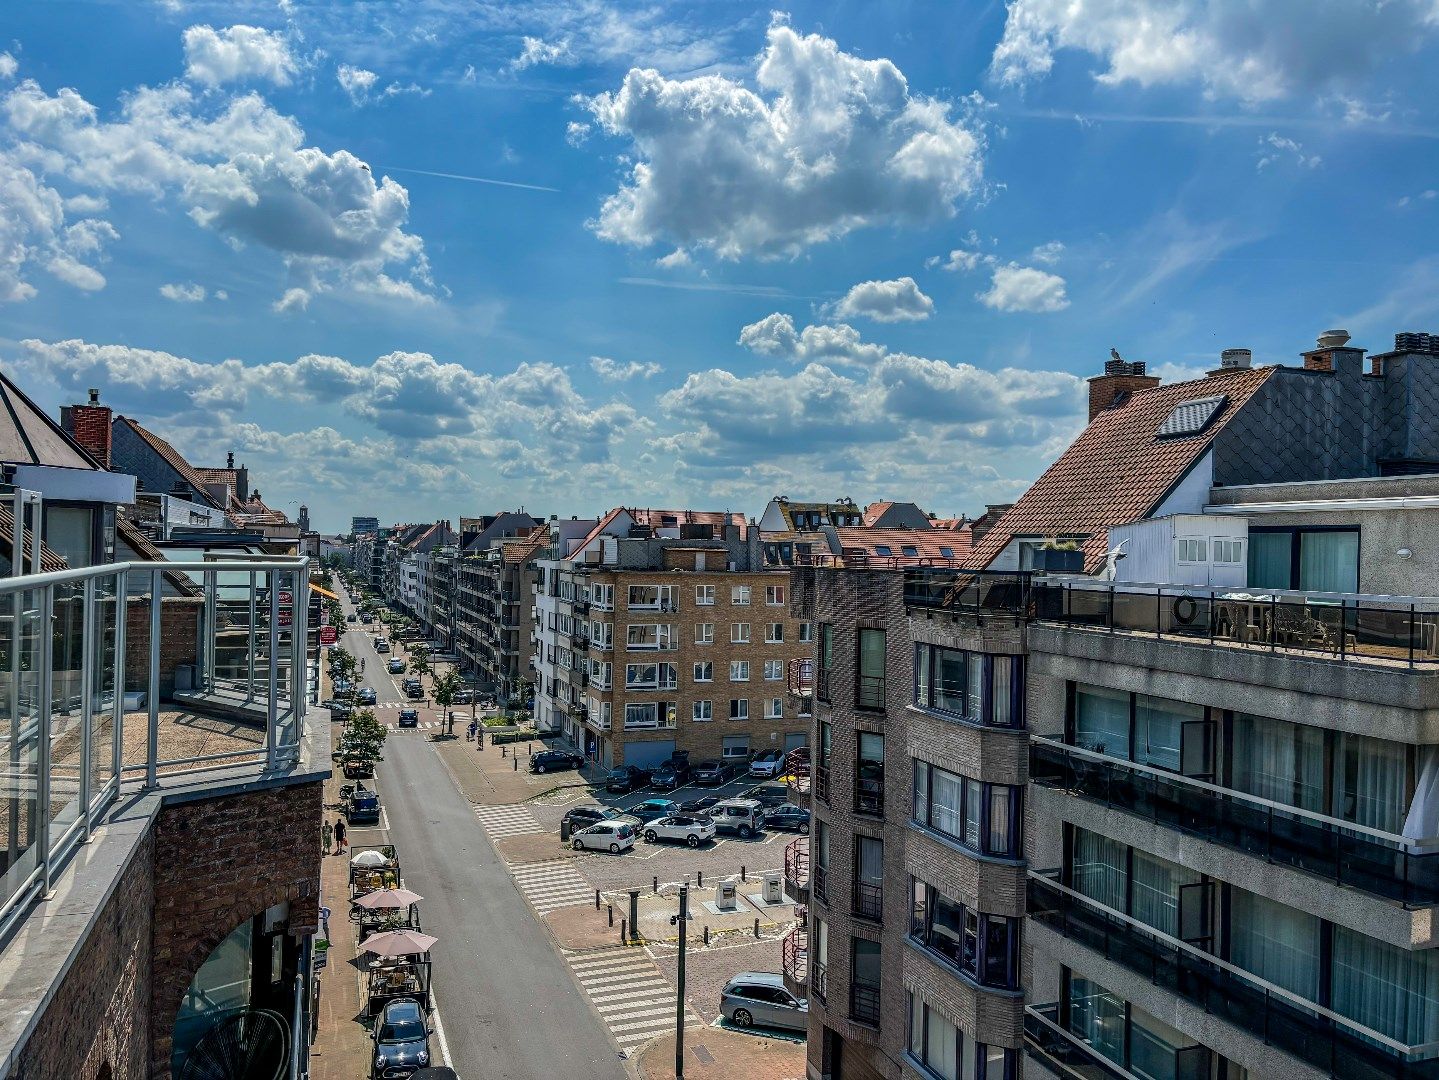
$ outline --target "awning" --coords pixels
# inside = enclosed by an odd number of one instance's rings
[[[339,597],[335,594],[324,588],[318,585],[311,583],[310,590],[319,594],[332,600],[338,601]]]

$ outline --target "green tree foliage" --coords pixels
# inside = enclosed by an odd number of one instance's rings
[[[388,729],[376,719],[375,713],[369,709],[361,709],[353,712],[339,739],[338,748],[343,758],[356,758],[373,763],[382,760],[382,750]]]

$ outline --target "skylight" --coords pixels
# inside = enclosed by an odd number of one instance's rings
[[[1227,395],[1222,394],[1213,396],[1182,401],[1174,407],[1156,431],[1156,438],[1186,437],[1199,434],[1208,426],[1227,399]]]

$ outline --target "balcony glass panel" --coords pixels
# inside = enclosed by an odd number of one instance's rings
[[[92,729],[89,767],[92,806],[104,797],[106,786],[115,779],[115,741],[118,735],[114,724],[118,669],[116,658],[118,605],[116,601],[117,583],[114,578],[95,579],[94,631],[90,644],[93,654],[91,658],[92,684],[90,691],[90,705]]]
[[[8,758],[0,788],[4,796],[0,803],[6,835],[4,887],[7,900],[40,864],[35,846],[40,825],[38,796],[40,761],[40,736],[38,691],[40,640],[36,631],[40,625],[39,592],[34,590],[0,596],[0,612],[4,618],[4,698],[0,705],[6,714],[4,749]]]
[[[1075,690],[1075,744],[1098,753],[1104,753],[1115,757],[1128,758],[1130,747],[1130,695],[1126,692],[1099,687],[1081,686]]]
[[[48,645],[51,655],[50,692],[50,739],[49,812],[51,816],[51,839],[58,839],[80,816],[80,777],[86,765],[83,754],[85,702],[83,698],[84,660],[87,643],[85,636],[85,587],[83,581],[60,583],[51,589],[50,640]]]

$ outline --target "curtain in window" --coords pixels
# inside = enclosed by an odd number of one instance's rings
[[[858,634],[858,664],[860,677],[883,678],[885,671],[885,650],[886,636],[885,631],[876,629],[859,629]]]
[[[1331,815],[1359,824],[1394,833],[1401,831],[1408,806],[1408,749],[1404,744],[1363,736],[1339,733],[1334,758],[1335,774],[1333,788],[1335,804]]]
[[[1012,696],[1013,692],[1012,658],[1007,656],[995,656],[991,658],[992,670],[991,715],[987,721],[998,726],[1011,726],[1013,722],[1012,714],[1013,706]]]
[[[880,943],[854,937],[852,958],[853,980],[854,984],[875,988],[879,988],[881,981],[881,966]]]
[[[1326,812],[1324,773],[1324,733],[1322,729],[1275,719],[1240,713],[1233,717],[1233,774],[1230,783],[1235,789],[1276,802],[1322,813]]]
[[[913,819],[925,825],[930,824],[929,807],[930,770],[927,764],[919,761],[915,761],[913,777]]]
[[[1236,965],[1266,980],[1311,1000],[1317,999],[1319,971],[1319,919],[1238,888],[1232,888],[1230,906],[1230,959]]]
[[[965,653],[944,649],[934,649],[936,668],[933,707],[960,715],[965,713]]]
[[[1439,1040],[1439,954],[1433,950],[1407,951],[1336,925],[1333,944],[1332,1000],[1335,1011],[1412,1046]]]
[[[1073,975],[1069,982],[1069,1030],[1102,1056],[1122,1065],[1124,1054],[1125,1013],[1123,1001],[1110,993],[1097,983]]]
[[[1081,894],[1117,911],[1126,912],[1126,852],[1125,845],[1096,833],[1081,829],[1074,829],[1073,862],[1071,873],[1071,887]]]
[[[1439,836],[1439,747],[1427,746],[1420,748],[1415,792],[1409,807],[1401,834],[1412,840],[1428,840]],[[1411,845],[1411,851],[1418,853],[1434,852],[1434,845]]]
[[[1012,854],[1018,845],[1014,842],[1011,808],[1012,788],[1007,785],[993,785],[990,789],[990,812],[988,844],[986,849],[988,853],[999,855]]]
[[[941,1080],[958,1080],[958,1069],[960,1038],[959,1032],[955,1025],[933,1009],[927,1007],[926,1035],[923,1061]]]
[[[1178,936],[1178,899],[1181,886],[1198,882],[1200,875],[1188,869],[1136,849],[1133,853],[1132,916],[1171,936]]]
[[[856,874],[858,882],[879,887],[883,881],[883,842],[875,837],[856,837],[858,845],[856,864]]]
[[[983,719],[983,695],[984,677],[983,672],[984,658],[982,654],[970,653],[967,662],[967,689],[964,715],[977,721]]]
[[[1300,567],[1299,586],[1301,590],[1327,592],[1358,592],[1358,532],[1305,532],[1300,534]]]
[[[963,799],[961,778],[937,769],[931,769],[932,827],[941,832],[957,838],[964,837],[961,813]]]
[[[1078,689],[1076,695],[1076,715],[1075,744],[1084,748],[1123,758],[1129,757],[1129,694],[1104,688],[1083,686]]]
[[[1180,754],[1182,723],[1192,720],[1204,720],[1204,710],[1201,706],[1142,695],[1136,697],[1133,760],[1178,772],[1180,768]]]
[[[964,823],[963,842],[976,849],[980,848],[981,840],[982,788],[980,781],[965,779]]]
[[[1287,589],[1291,588],[1291,557],[1292,535],[1288,532],[1269,533],[1261,532],[1250,532],[1248,583],[1250,588]]]
[[[911,991],[907,995],[908,1000],[910,1027],[909,1026],[908,1048],[916,1057],[921,1057],[923,1050],[924,1012],[925,1007],[921,999]]]

